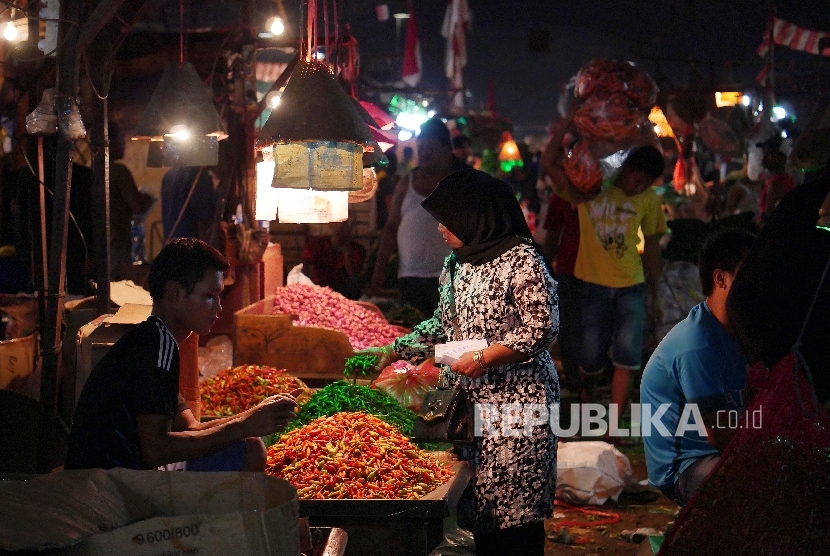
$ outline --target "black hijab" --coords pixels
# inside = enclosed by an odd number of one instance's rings
[[[518,202],[507,184],[483,172],[468,167],[455,172],[444,178],[421,204],[431,215],[464,243],[463,247],[453,250],[457,262],[479,265],[492,261],[515,246],[524,244],[533,245],[530,231]]]

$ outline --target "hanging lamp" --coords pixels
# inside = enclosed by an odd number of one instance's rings
[[[499,149],[498,158],[500,162],[500,169],[504,172],[510,172],[514,166],[523,167],[523,162],[522,157],[520,152],[518,146],[509,131],[504,131],[501,138],[501,145]]]
[[[133,140],[150,140],[150,147],[147,165],[152,167],[169,166],[210,166],[218,164],[218,141],[227,137],[220,117],[214,106],[210,90],[204,86],[193,65],[184,61],[184,0],[180,0],[180,63],[168,66],[152,95],[133,134]]]
[[[337,82],[327,66],[318,60],[304,60],[297,64],[282,94],[279,107],[272,112],[259,134],[259,147],[273,145],[276,164],[273,186],[278,187],[332,191],[358,190],[362,188],[362,169],[364,165],[364,151],[371,153],[380,149],[351,99]],[[372,156],[368,161],[373,163],[377,156]]]
[[[273,110],[260,132],[256,148],[272,147],[275,167],[271,186],[278,189],[277,217],[280,222],[303,223],[331,222],[344,221],[348,216],[348,192],[364,192],[364,166],[377,163],[385,157],[351,98],[337,82],[330,68],[311,54],[317,51],[317,0],[308,0],[307,36],[303,46],[304,57],[295,67],[282,94],[279,107]]]

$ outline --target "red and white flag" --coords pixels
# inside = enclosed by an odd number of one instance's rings
[[[758,55],[762,57],[766,55],[772,42],[785,47],[818,55],[830,56],[830,49],[819,50],[819,41],[825,37],[830,37],[830,32],[805,29],[778,18],[773,18],[771,29],[766,30],[764,38],[757,50]]]
[[[403,81],[411,87],[415,87],[420,80],[422,72],[422,62],[420,44],[417,33],[417,27],[414,8],[410,8],[410,12],[406,31],[403,57],[402,76]]]
[[[445,13],[441,33],[447,40],[447,47],[445,55],[445,75],[450,80],[451,86],[454,91],[452,106],[459,110],[463,110],[463,84],[462,69],[467,65],[466,31],[471,21],[471,14],[466,0],[449,0]]]

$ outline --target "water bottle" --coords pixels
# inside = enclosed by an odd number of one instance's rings
[[[133,215],[131,222],[131,236],[132,240],[131,247],[131,260],[134,265],[144,264],[146,262],[145,241],[145,229],[143,215]]]

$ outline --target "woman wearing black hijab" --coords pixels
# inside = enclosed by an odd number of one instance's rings
[[[447,176],[421,204],[439,223],[439,229],[454,252],[447,258],[440,280],[440,304],[433,317],[417,325],[413,332],[381,350],[380,366],[401,358],[415,362],[434,356],[434,345],[454,340],[487,339],[488,348],[466,353],[452,366],[454,385],[467,391],[474,404],[489,404],[498,413],[491,418],[492,426],[470,444],[458,444],[461,457],[469,461],[475,475],[458,504],[458,524],[473,530],[477,554],[542,556],[545,540],[543,521],[551,516],[556,483],[556,437],[546,418],[548,408],[560,400],[557,374],[547,348],[556,336],[559,324],[557,286],[533,240],[518,203],[505,183],[477,170],[464,169]],[[518,424],[510,427],[501,416],[508,404],[532,404],[541,424],[528,423],[525,429],[520,408]],[[528,405],[524,405],[524,415],[530,417]]]

